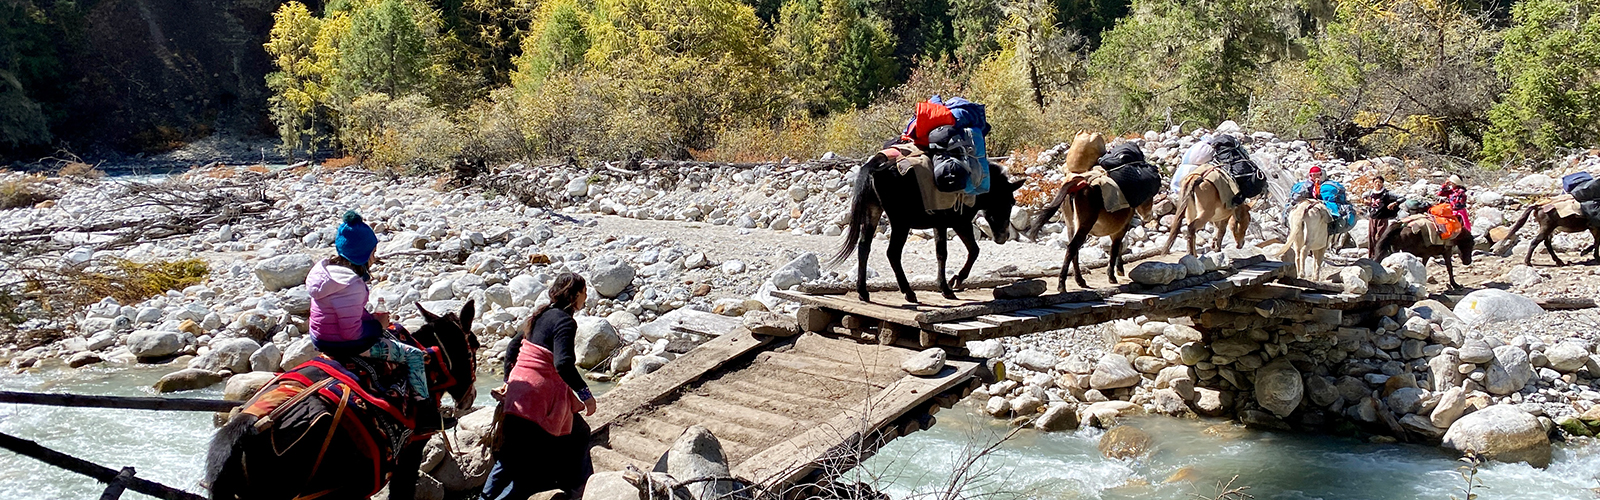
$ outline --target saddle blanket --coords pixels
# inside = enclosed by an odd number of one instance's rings
[[[1104,209],[1108,212],[1114,212],[1126,209],[1130,206],[1120,187],[1106,172],[1102,167],[1096,166],[1085,172],[1081,173],[1068,174],[1067,179],[1064,185],[1079,185],[1076,183],[1082,182],[1078,189],[1079,190],[1089,187],[1097,188],[1101,194]]]
[[[1104,211],[1114,212],[1145,204],[1153,199],[1160,186],[1159,174],[1153,166],[1142,162],[1123,165],[1108,171],[1098,165],[1086,172],[1077,174],[1068,174],[1065,185],[1074,185],[1078,182],[1084,182],[1079,190],[1091,186],[1099,189],[1102,199]]]
[[[922,204],[926,211],[948,210],[960,207],[971,207],[975,205],[977,195],[962,191],[946,192],[938,190],[934,181],[932,158],[914,144],[899,144],[879,152],[888,160],[892,161],[897,174],[902,176],[910,174],[914,177],[920,192]]]
[[[1184,185],[1192,181],[1189,179],[1199,178],[1211,183],[1217,189],[1219,197],[1223,202],[1226,208],[1230,209],[1238,206],[1233,202],[1239,189],[1234,178],[1220,165],[1212,164],[1196,169],[1185,177]]]
[[[1571,194],[1565,194],[1551,198],[1541,203],[1555,210],[1556,214],[1562,218],[1581,215],[1583,214],[1582,206]]]
[[[1415,226],[1417,230],[1427,235],[1430,244],[1442,246],[1459,234],[1461,223],[1453,217],[1446,219],[1429,213],[1414,214],[1401,219],[1401,223],[1406,226]]]

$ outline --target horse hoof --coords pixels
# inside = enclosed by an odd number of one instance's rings
[[[863,302],[871,302],[870,299],[869,294],[863,293],[862,293],[857,296],[859,296],[859,300]]]
[[[905,301],[909,303],[918,303],[916,296],[912,293],[905,293]]]
[[[1077,285],[1081,288],[1089,288],[1085,280],[1079,279],[1076,280]]]
[[[942,293],[942,295],[945,299],[952,300],[958,300],[957,296],[953,293],[945,292],[947,293]]]

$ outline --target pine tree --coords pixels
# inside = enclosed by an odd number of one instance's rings
[[[427,84],[427,69],[431,64],[423,27],[419,25],[417,7],[405,0],[381,0],[373,5],[356,10],[351,17],[350,28],[340,46],[342,81],[353,89],[345,95],[354,96],[374,92],[397,96],[424,91]]]

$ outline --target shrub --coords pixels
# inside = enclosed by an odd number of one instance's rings
[[[47,193],[44,184],[45,179],[42,175],[32,174],[11,175],[7,180],[0,180],[0,210],[30,207],[55,197]]]
[[[462,149],[461,130],[448,119],[443,111],[427,105],[424,97],[414,94],[395,99],[385,94],[375,93],[358,97],[343,115],[340,138],[349,152],[364,159],[369,167],[401,173],[413,173],[439,171],[447,167]]]
[[[100,178],[105,176],[104,171],[98,169],[95,165],[91,165],[80,161],[68,161],[58,170],[57,175],[63,177],[94,179]]]
[[[209,274],[208,266],[203,259],[188,259],[172,261],[154,261],[142,263],[118,258],[101,258],[82,268],[37,266],[21,270],[24,277],[24,295],[39,301],[47,311],[73,311],[93,304],[106,297],[111,297],[124,304],[137,303],[170,290],[178,290],[203,283]]]

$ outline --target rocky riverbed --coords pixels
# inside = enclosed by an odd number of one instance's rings
[[[421,320],[412,303],[440,313],[476,303],[486,366],[504,352],[506,339],[540,300],[553,275],[571,270],[590,278],[592,305],[580,316],[582,364],[596,380],[620,380],[661,367],[750,311],[792,312],[794,306],[768,294],[806,282],[854,280],[854,267],[822,263],[837,249],[853,174],[848,161],[731,165],[648,163],[626,165],[506,165],[481,183],[460,188],[439,178],[386,177],[357,168],[216,166],[158,179],[45,179],[49,201],[0,212],[0,230],[19,259],[6,262],[0,273],[13,293],[25,292],[24,272],[39,267],[93,270],[117,258],[139,262],[200,258],[211,271],[204,283],[125,303],[108,298],[74,311],[47,310],[24,293],[15,308],[18,330],[60,332],[0,347],[0,359],[16,372],[155,364],[171,371],[154,386],[164,392],[234,384],[247,393],[242,373],[282,371],[316,354],[306,337],[304,275],[316,261],[332,254],[333,231],[344,210],[359,210],[381,235],[372,297],[413,327]],[[1541,312],[1510,323],[1479,323],[1411,307],[1382,314],[1368,326],[1339,326],[1334,347],[1270,334],[1216,360],[1218,345],[1209,345],[1209,360],[1185,351],[1188,324],[1162,319],[1037,334],[974,347],[971,354],[999,356],[1013,366],[1013,379],[985,389],[984,406],[1005,417],[1041,412],[1047,426],[1071,405],[1074,421],[1092,424],[1132,411],[1174,414],[1205,413],[1227,405],[1201,388],[1233,373],[1259,372],[1287,353],[1303,349],[1342,359],[1296,370],[1304,404],[1324,415],[1367,423],[1397,421],[1401,430],[1373,436],[1449,440],[1447,432],[1469,411],[1504,405],[1528,416],[1546,437],[1557,426],[1576,436],[1598,410],[1591,311]],[[1245,133],[1226,123],[1218,129],[1250,138],[1255,158],[1272,176],[1272,198],[1258,205],[1243,255],[1273,250],[1271,243],[1285,233],[1280,199],[1311,163],[1357,189],[1359,176],[1376,171],[1400,180],[1389,185],[1412,197],[1428,198],[1443,175],[1392,157],[1343,164],[1299,141],[1283,141],[1266,132]],[[1485,245],[1476,265],[1461,271],[1468,286],[1503,284],[1525,297],[1600,297],[1589,267],[1525,268],[1516,266],[1526,246],[1506,245],[1497,256]],[[1558,170],[1473,179],[1474,234],[1493,234],[1526,202],[1558,192],[1560,173],[1600,168],[1600,156],[1579,153]],[[1037,242],[983,243],[977,274],[1007,267],[1043,269],[1059,264],[1064,243],[1060,223],[1051,223]],[[239,193],[231,206],[143,205],[128,203],[149,190]],[[1169,171],[1184,150],[1205,134],[1149,133],[1137,139],[1151,160]],[[1059,147],[1031,158],[1012,157],[1007,166],[1033,188],[1054,179]],[[1161,218],[1131,232],[1129,248],[1139,251],[1161,243],[1173,207],[1163,203]],[[908,273],[927,276],[934,268],[928,233],[920,231],[907,250]],[[1444,290],[1437,263],[1406,283],[1420,293]],[[1557,236],[1556,249],[1571,252],[1589,243],[1586,234]],[[980,228],[989,233],[1024,227],[1033,207],[1018,207],[1008,228]],[[1108,240],[1090,244],[1083,259],[1103,258]],[[151,232],[157,221],[186,221],[177,231]],[[1250,392],[1260,385],[1226,380],[1229,392]],[[1364,254],[1364,249],[1343,248],[1341,264]],[[879,251],[868,272],[889,269]],[[1216,237],[1208,228],[1197,235],[1203,245]],[[0,182],[15,181],[21,174],[0,174]],[[1390,273],[1417,275],[1406,265]],[[1365,241],[1359,223],[1352,240]]]

